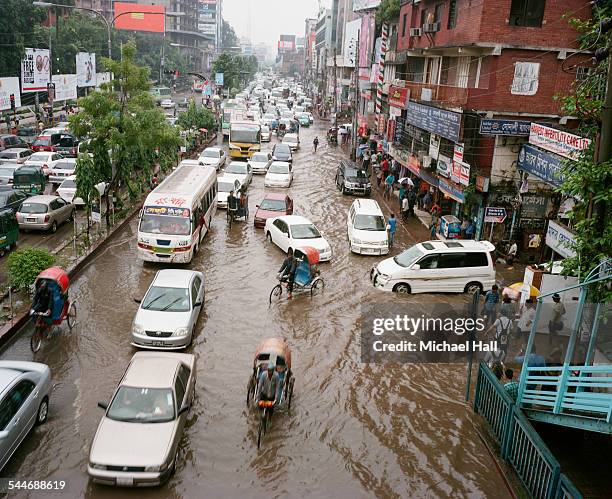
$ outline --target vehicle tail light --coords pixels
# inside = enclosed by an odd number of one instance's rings
[[[149,245],[139,242],[138,245],[139,248],[147,250],[153,250],[153,247],[150,245]]]
[[[44,220],[45,223],[49,222],[50,217],[47,213],[47,215],[45,215]]]
[[[191,246],[185,246],[183,247],[178,247],[174,248],[174,252],[176,253],[183,252],[187,252],[191,250]]]

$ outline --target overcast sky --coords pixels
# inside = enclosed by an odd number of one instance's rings
[[[264,42],[272,48],[276,46],[280,34],[293,34],[304,37],[305,19],[309,17],[316,18],[318,10],[318,0],[223,0],[222,6],[224,19],[232,25],[239,37],[249,36],[249,23],[250,25],[250,37],[253,42]],[[320,0],[323,8],[330,8],[332,0]]]

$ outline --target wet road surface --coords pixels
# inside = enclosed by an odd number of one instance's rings
[[[191,350],[197,357],[196,400],[182,441],[176,475],[163,487],[146,491],[108,488],[90,484],[85,470],[90,445],[102,412],[95,404],[108,400],[135,350],[130,345],[130,326],[138,305],[132,299],[142,296],[159,266],[142,264],[136,253],[136,219],[78,276],[70,291],[77,303],[79,324],[70,335],[65,326],[53,342],[45,343],[34,359],[51,366],[54,385],[48,422],[28,436],[0,475],[22,479],[67,480],[69,496],[120,497],[508,497],[508,491],[474,428],[471,411],[463,404],[465,365],[369,365],[360,363],[359,325],[361,304],[400,300],[415,308],[433,300],[458,302],[463,297],[423,295],[402,297],[372,289],[367,272],[381,258],[350,255],[346,238],[346,214],[353,199],[336,191],[333,178],[341,150],[328,147],[324,140],[327,123],[301,130],[302,149],[294,157],[295,182],[289,190],[294,200],[294,213],[309,217],[331,242],[334,253],[332,262],[319,265],[326,284],[324,293],[314,297],[299,295],[270,307],[267,300],[284,255],[251,225],[256,206],[264,196],[263,176],[255,176],[250,189],[250,223],[238,222],[228,230],[224,212],[219,212],[197,258],[190,267],[206,273],[206,300]],[[245,394],[254,351],[262,337],[285,336],[292,346],[295,393],[291,414],[278,410],[259,452],[256,445],[257,417],[245,409]],[[1,358],[31,360],[28,329],[3,351]],[[412,243],[400,229],[395,248]],[[322,143],[315,155],[311,143],[317,133]]]

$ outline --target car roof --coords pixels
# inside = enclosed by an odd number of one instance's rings
[[[435,240],[418,243],[419,249],[425,252],[438,252],[443,251],[446,253],[472,251],[484,251],[489,252],[494,251],[495,247],[493,244],[487,241],[463,240],[451,240],[447,241]]]
[[[59,197],[54,195],[35,195],[37,196],[32,196],[27,199],[26,202],[27,202],[50,203],[51,201],[59,199]]]
[[[0,394],[16,379],[23,373],[15,369],[0,367]]]
[[[221,148],[217,147],[208,147],[203,151],[221,151]]]
[[[31,150],[29,148],[17,147],[12,147],[10,148],[6,148],[6,149],[2,151],[2,153],[9,152],[18,152]]]
[[[202,274],[195,271],[184,269],[164,269],[159,271],[158,271],[153,280],[152,284],[161,287],[182,287],[187,288],[193,276]]]
[[[308,219],[302,216],[296,215],[284,215],[286,216],[277,217],[285,221],[288,225],[301,224],[311,224],[312,222]]]
[[[359,214],[376,215],[382,215],[382,211],[379,205],[376,200],[370,199],[356,199],[353,203],[354,208]]]
[[[180,358],[174,358],[169,355],[154,355],[150,356],[136,356],[132,359],[121,384],[134,387],[161,388],[172,388],[175,374],[181,362]]]
[[[284,201],[287,197],[287,194],[281,193],[269,193],[265,194],[263,199],[282,200]]]

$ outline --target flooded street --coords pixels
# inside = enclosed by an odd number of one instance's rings
[[[330,241],[334,252],[331,262],[319,265],[326,284],[323,294],[311,298],[307,293],[268,307],[268,297],[284,255],[265,239],[263,230],[253,228],[253,214],[264,193],[263,176],[255,176],[249,190],[251,220],[227,227],[224,210],[219,212],[191,268],[205,272],[206,302],[191,349],[198,359],[196,398],[181,445],[176,475],[163,488],[141,491],[107,488],[89,483],[86,470],[89,448],[103,409],[96,408],[97,401],[108,401],[135,349],[130,344],[131,323],[138,306],[133,299],[142,296],[159,266],[142,264],[136,253],[137,219],[133,220],[74,282],[70,292],[77,303],[79,324],[71,335],[64,326],[61,335],[44,344],[34,358],[51,366],[54,388],[51,399],[49,421],[26,439],[3,471],[5,478],[66,480],[70,497],[323,497],[508,497],[508,492],[472,422],[474,416],[464,405],[465,365],[371,365],[360,363],[360,305],[400,300],[413,310],[433,300],[457,302],[465,298],[451,295],[421,295],[402,297],[372,289],[368,277],[369,269],[381,259],[350,254],[346,237],[346,214],[354,198],[341,195],[333,183],[341,149],[328,147],[325,140],[326,123],[301,129],[302,148],[294,157],[294,182],[289,191],[294,200],[294,213],[310,218]],[[256,443],[257,417],[245,408],[245,395],[254,351],[261,338],[285,336],[291,345],[296,386],[291,414],[278,410],[258,452]],[[1,358],[31,360],[29,329],[4,350]],[[395,250],[412,243],[407,233],[399,229]],[[322,142],[317,154],[312,153],[312,141],[316,133]]]

